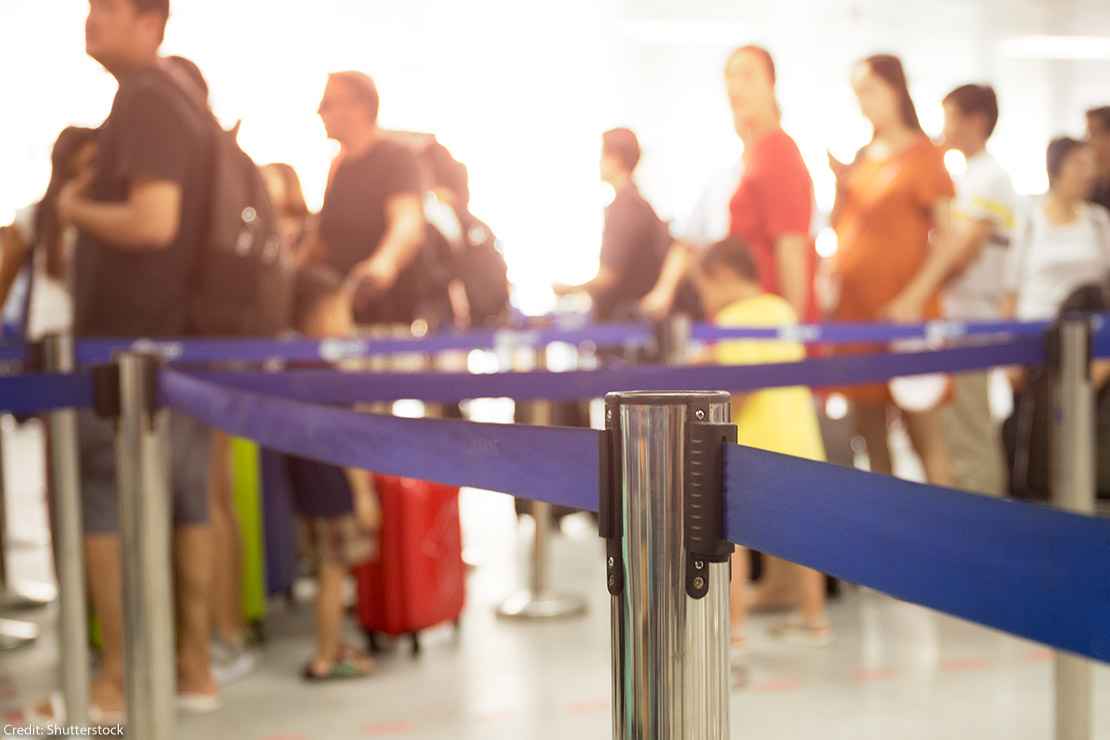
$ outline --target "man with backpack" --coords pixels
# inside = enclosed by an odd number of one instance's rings
[[[76,227],[80,234],[74,257],[74,324],[77,337],[169,337],[188,333],[194,262],[207,237],[210,204],[212,141],[211,121],[197,109],[181,104],[182,92],[159,66],[158,54],[169,13],[169,0],[91,0],[86,27],[87,52],[119,80],[119,88],[110,114],[99,132],[97,161],[91,174],[69,184],[59,196],[58,210],[61,220]],[[217,690],[210,671],[208,593],[212,570],[206,480],[209,433],[199,423],[181,414],[171,415],[172,491],[175,528],[174,546],[179,612],[178,698],[182,709],[204,712],[218,708]],[[90,715],[95,722],[121,722],[125,712],[121,556],[116,488],[115,434],[113,422],[83,411],[79,423],[85,550],[93,610],[100,623],[103,646],[101,668],[92,685]]]

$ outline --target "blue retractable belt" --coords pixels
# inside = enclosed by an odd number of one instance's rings
[[[265,373],[197,373],[199,379],[234,388],[312,403],[349,404],[413,398],[434,402],[452,402],[473,398],[501,397],[563,401],[596,398],[613,391],[722,389],[737,392],[792,386],[827,387],[886,381],[894,377],[943,372],[960,372],[1009,365],[1038,365],[1044,361],[1045,350],[1042,338],[1025,338],[1006,343],[937,351],[845,356],[769,365],[675,367],[663,366],[625,367],[592,371],[480,374],[458,373],[346,373],[330,371],[295,371],[278,375]]]
[[[1067,513],[1042,506],[960,492],[731,445],[726,448],[726,533],[732,542],[772,554],[946,613],[1101,661],[1110,661],[1110,521]]]
[[[90,408],[93,404],[93,386],[90,377],[85,374],[62,375],[58,374],[31,374],[6,377],[0,377],[0,410],[6,413],[19,414],[34,414],[69,408]]]
[[[383,473],[498,491],[578,509],[598,510],[599,433],[592,430],[500,424],[481,424],[451,420],[406,419],[323,407],[224,388],[166,369],[160,374],[162,399],[169,406],[230,433],[257,441],[266,447],[343,466],[367,469]]]

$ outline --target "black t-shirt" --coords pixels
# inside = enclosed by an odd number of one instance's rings
[[[326,264],[345,277],[360,263],[370,257],[379,249],[388,229],[386,207],[389,200],[402,195],[418,195],[422,192],[419,166],[414,153],[402,143],[380,138],[366,153],[342,160],[327,191],[319,219],[320,233],[327,247]],[[411,322],[415,316],[420,301],[419,258],[403,270],[392,288],[355,317],[361,323],[392,323]]]
[[[606,210],[600,259],[602,266],[614,272],[617,280],[611,289],[593,295],[595,318],[599,321],[614,320],[614,314],[632,307],[654,287],[660,275],[666,252],[671,240],[666,225],[659,219],[651,205],[645,200],[634,185],[630,183],[618,191],[613,201]]]
[[[176,182],[183,189],[178,232],[172,243],[163,249],[122,249],[81,232],[74,258],[74,325],[77,336],[132,337],[161,337],[182,335],[186,330],[191,272],[206,229],[211,157],[211,122],[187,102],[183,93],[155,67],[136,72],[122,80],[110,114],[98,133],[94,180],[90,191],[93,201],[118,204],[127,200],[132,185],[139,180]]]

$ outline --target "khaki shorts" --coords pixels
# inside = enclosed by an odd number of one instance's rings
[[[942,427],[951,465],[954,485],[963,490],[995,496],[1004,496],[1007,486],[1007,475],[999,425],[992,418],[989,400],[989,373],[977,372],[952,376],[953,401],[942,409]]]
[[[332,564],[347,568],[363,564],[375,557],[377,549],[377,537],[375,531],[367,528],[353,515],[327,518],[312,518],[300,517],[299,522],[300,535],[305,554],[310,560],[318,565]]]

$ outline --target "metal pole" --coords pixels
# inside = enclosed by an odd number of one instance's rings
[[[1096,501],[1094,440],[1095,436],[1094,397],[1090,373],[1090,324],[1087,318],[1064,318],[1059,325],[1059,365],[1057,376],[1055,430],[1053,436],[1053,503],[1059,507],[1087,515],[1094,514]],[[1090,661],[1076,656],[1059,652],[1055,655],[1055,737],[1059,740],[1090,740],[1093,736],[1093,677]]]
[[[51,412],[47,418],[49,437],[50,493],[54,502],[54,550],[59,584],[61,656],[60,677],[68,723],[79,726],[87,723],[89,695],[89,656],[85,567],[83,554],[82,517],[78,449],[77,411],[72,408]],[[51,372],[69,373],[75,370],[73,337],[67,335],[54,335],[47,338],[45,345],[46,368]]]
[[[690,507],[690,524],[686,521],[692,482],[707,471],[695,465],[693,456],[704,454],[703,445],[690,442],[691,424],[728,424],[731,411],[727,392],[655,393],[612,393],[607,399],[607,426],[619,425],[618,451],[609,462],[619,473],[619,503],[612,504],[617,544],[609,543],[609,591],[613,593],[611,615],[613,690],[613,737],[617,740],[722,740],[729,737],[728,641],[730,572],[728,562],[707,562],[690,553],[688,527],[697,529],[693,520],[703,510],[697,505]],[[691,587],[703,595],[698,599],[690,594]]]
[[[168,414],[154,410],[154,358],[126,352],[119,360],[121,409],[117,439],[117,470],[122,542],[126,685],[129,735],[147,740],[172,740],[175,733],[175,671],[173,591],[171,585],[170,522],[167,428]]]
[[[42,608],[52,603],[53,588],[47,584],[23,584],[19,591],[13,587],[9,579],[7,557],[7,549],[10,543],[8,535],[6,461],[4,450],[3,429],[10,418],[7,414],[0,417],[0,611],[21,611]],[[8,643],[4,640],[5,628],[0,623],[0,650]],[[15,633],[28,634],[27,629],[17,629]],[[22,645],[21,641],[17,639],[16,645]]]
[[[552,592],[550,585],[550,533],[553,523],[552,507],[549,503],[541,501],[531,501],[531,513],[534,523],[534,531],[530,569],[530,586],[510,596],[499,606],[497,613],[501,618],[527,620],[543,620],[574,617],[584,614],[587,608],[585,599],[577,594],[567,594]],[[535,425],[548,426],[552,421],[552,403],[548,401],[536,401],[529,404],[529,422]],[[546,368],[545,348],[536,349],[536,369]]]
[[[4,475],[6,471],[3,454],[2,431],[0,429],[0,609],[8,610],[25,608],[29,605],[18,595],[8,589],[6,554],[7,542],[7,529]],[[37,640],[40,633],[36,624],[0,618],[0,651],[12,651],[29,645]]]

